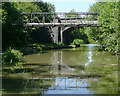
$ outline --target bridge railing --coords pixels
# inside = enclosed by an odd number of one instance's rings
[[[23,13],[24,15],[24,23],[28,23],[26,24],[28,25],[32,23],[32,25],[36,23],[40,23],[38,24],[42,26],[47,25],[58,25],[56,26],[64,24],[62,25],[68,25],[73,24],[71,25],[81,24],[92,25],[92,24],[94,25],[98,23],[96,21],[95,23],[97,16],[100,14],[96,12],[97,13],[82,12],[69,13],[68,11],[68,13],[64,12],[57,12],[53,13],[47,12],[42,12],[40,13]],[[57,20],[59,21],[56,21]]]

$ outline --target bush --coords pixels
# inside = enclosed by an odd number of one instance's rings
[[[58,45],[65,45],[60,42],[58,42]]]
[[[37,54],[42,52],[42,47],[40,45],[34,44],[32,45],[31,45],[27,47],[21,49],[20,51],[23,52],[24,55],[33,54]],[[43,45],[42,44],[42,46],[43,46]]]
[[[35,53],[43,52],[42,51],[42,47],[39,46],[41,45],[36,45],[38,46],[33,47]]]
[[[4,66],[20,66],[22,64],[20,63],[23,53],[20,52],[20,51],[13,49],[10,48],[10,49],[5,52],[2,56],[2,62]]]
[[[81,39],[74,39],[73,44],[77,46],[81,46],[79,45],[83,43],[83,40]]]

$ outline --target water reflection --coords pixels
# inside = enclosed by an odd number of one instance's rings
[[[88,55],[88,61],[89,62],[85,63],[85,67],[86,66],[92,62],[92,55],[93,55],[91,51],[89,51],[87,57]]]
[[[53,57],[52,55],[50,63],[51,65],[51,69],[50,73],[54,74],[58,74],[61,75],[59,74],[68,75],[73,75],[74,73],[74,69],[68,66],[66,66],[68,65],[64,63],[63,58],[63,52],[61,51],[57,52],[53,52]]]
[[[68,49],[54,50],[50,50],[38,55],[37,54],[24,56],[24,58],[23,59],[25,63],[22,69],[17,69],[14,71],[18,73],[10,73],[12,74],[3,73],[3,88],[7,95],[8,93],[27,94],[100,94],[117,93],[118,84],[117,65],[117,57],[113,55],[112,56],[109,52],[103,51],[99,51],[99,49],[100,45],[95,45],[91,44],[93,45],[88,45],[82,46],[79,48]]]
[[[84,93],[89,94],[90,92],[88,88],[90,87],[90,86],[88,82],[86,81],[89,79],[80,79],[79,77],[75,78],[74,76],[74,78],[64,77],[56,77],[55,82],[55,84],[48,88],[50,89],[43,94],[74,94],[72,93],[77,94],[86,94]]]

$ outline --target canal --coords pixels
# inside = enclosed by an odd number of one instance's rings
[[[22,58],[23,62],[24,63],[22,68],[20,69],[16,69],[15,72],[17,73],[12,73],[8,74],[5,72],[3,72],[3,93],[7,95],[8,94],[60,94],[117,94],[118,90],[118,59],[116,55],[110,55],[112,54],[106,51],[102,51],[100,45],[92,44],[87,44],[78,48],[62,49],[48,50],[42,51],[44,52],[40,54],[26,55]]]

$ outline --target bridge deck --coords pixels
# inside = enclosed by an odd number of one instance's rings
[[[53,27],[51,26],[55,27],[53,26],[61,27],[66,26],[64,27],[68,26],[67,27],[69,26],[70,27],[74,26],[72,27],[76,26],[80,26],[84,27],[85,26],[86,27],[91,26],[95,27],[98,26],[98,21],[82,21],[78,23],[28,23],[24,25],[27,27],[31,27],[32,26],[37,27],[41,27],[45,26],[46,28],[48,26]]]

